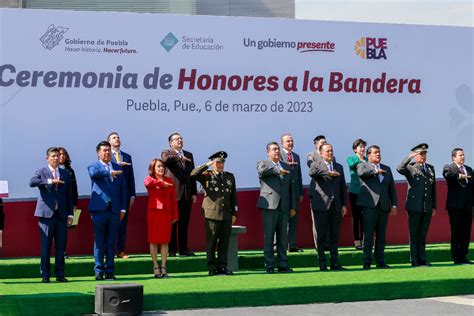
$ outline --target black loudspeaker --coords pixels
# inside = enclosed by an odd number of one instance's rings
[[[139,284],[100,284],[96,285],[95,298],[95,313],[99,314],[122,315],[140,315],[143,311],[143,285]]]

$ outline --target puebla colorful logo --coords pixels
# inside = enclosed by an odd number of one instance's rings
[[[388,47],[387,42],[387,38],[362,37],[356,41],[354,49],[356,54],[363,59],[387,59],[386,51]]]

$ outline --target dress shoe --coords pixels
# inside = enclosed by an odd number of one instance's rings
[[[217,270],[210,270],[208,273],[209,276],[213,276],[218,275]]]
[[[129,258],[129,255],[124,252],[121,252],[117,253],[117,256],[118,258],[127,259]]]
[[[274,272],[274,268],[266,268],[266,273],[271,274],[275,273]]]
[[[363,266],[363,270],[370,270],[371,268],[371,267],[370,263],[364,263]]]
[[[418,262],[419,266],[428,267],[432,265],[429,261],[425,260],[421,260]]]
[[[293,271],[294,270],[288,267],[280,267],[279,269],[278,267],[278,272],[281,273],[292,273]]]
[[[67,280],[64,276],[59,276],[61,277],[56,277],[56,282],[68,282],[68,278]]]
[[[292,247],[294,248],[290,248],[289,251],[290,252],[304,252],[304,250],[300,248],[296,247]]]
[[[377,263],[376,267],[380,269],[386,269],[390,268],[389,265],[383,262],[379,263]]]
[[[95,280],[99,281],[104,280],[104,276],[103,273],[97,273],[95,276]]]
[[[411,264],[412,267],[419,267],[420,265],[418,262],[414,261],[412,261]]]
[[[462,265],[469,265],[474,264],[474,262],[469,260],[466,258],[465,258],[460,261]]]
[[[218,269],[217,273],[220,275],[233,275],[233,272],[229,270],[226,268],[220,268],[222,269]]]
[[[334,263],[336,264],[331,264],[330,269],[333,270],[338,271],[342,271],[347,270],[347,269],[343,267],[338,263]]]
[[[188,252],[179,253],[180,258],[181,256],[184,257],[190,257],[195,256],[195,253],[193,252],[188,251]]]
[[[328,270],[328,269],[326,265],[327,264],[320,264],[319,267],[320,271],[323,272],[329,271]]]
[[[105,278],[103,279],[108,280],[116,280],[116,278],[113,273],[106,273],[105,276]]]
[[[50,283],[50,277],[42,277],[42,281],[40,282],[45,283]]]

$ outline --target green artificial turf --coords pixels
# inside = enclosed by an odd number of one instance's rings
[[[39,277],[39,264],[40,258],[32,258],[0,259],[0,279],[15,278],[19,278],[23,277],[28,278]],[[118,275],[136,275],[148,273],[151,268],[151,257],[147,254],[133,254],[130,259],[124,260],[120,259],[116,259],[116,271]],[[183,257],[169,258],[168,265],[169,271],[182,272],[198,272],[207,270],[207,262],[205,253],[198,253],[196,257]],[[66,276],[70,277],[83,276],[89,276],[93,275],[93,268],[94,262],[92,256],[79,256],[77,257],[71,257],[66,260]],[[252,251],[239,251],[239,268],[245,270],[260,269],[264,267],[263,250],[254,250]],[[316,253],[314,249],[305,249],[304,253],[288,253],[289,266],[297,268],[304,267],[313,267],[317,265]],[[400,264],[409,262],[409,248],[406,244],[396,246],[387,246],[385,253],[385,259],[388,264]],[[446,262],[451,260],[450,250],[448,244],[431,244],[427,246],[427,255],[429,260],[433,262]],[[344,247],[340,249],[340,261],[342,265],[362,265],[362,251],[357,251],[352,247]],[[54,257],[50,260],[54,263]]]
[[[474,294],[474,266],[464,266],[447,263],[436,263],[430,268],[413,268],[407,264],[393,265],[391,269],[385,270],[373,269],[365,272],[358,266],[349,267],[349,271],[320,273],[316,268],[297,268],[293,274],[267,274],[262,270],[253,271],[245,270],[237,272],[235,276],[223,276],[209,277],[204,272],[176,273],[169,268],[170,279],[154,279],[150,273],[143,275],[134,275],[120,276],[118,280],[109,284],[126,283],[139,283],[144,285],[144,311],[193,308],[272,305],[277,304],[299,304],[319,302],[336,302],[423,297],[449,295]],[[0,315],[30,314],[69,315],[94,312],[94,301],[95,285],[103,282],[94,282],[91,277],[74,277],[67,283],[41,284],[38,278],[30,279],[0,279],[1,294],[0,301]]]

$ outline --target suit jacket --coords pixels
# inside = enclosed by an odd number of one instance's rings
[[[130,165],[126,165],[122,167],[123,173],[125,179],[127,191],[127,196],[129,200],[131,196],[136,196],[135,183],[133,167],[132,158],[128,153],[121,151],[120,152],[123,163],[124,162],[130,163]],[[112,154],[112,162],[117,163],[115,155]]]
[[[341,211],[342,206],[346,206],[347,195],[347,191],[344,174],[343,167],[342,165],[333,162],[333,166],[334,170],[340,173],[340,176],[335,177],[329,176],[329,171],[326,164],[321,158],[312,163],[309,170],[309,174],[311,178],[311,182],[315,182],[310,187],[314,189],[308,193],[311,200],[311,208],[315,211],[328,211],[333,202],[337,211]]]
[[[164,182],[173,183],[172,179],[164,176],[164,181],[156,179],[148,175],[144,180],[144,184],[147,190],[148,194],[148,210],[165,210],[171,213],[172,221],[178,219],[178,208],[177,204],[176,193],[174,185],[169,187],[165,187]]]
[[[427,174],[424,173],[421,165],[415,162],[412,162],[412,158],[406,157],[397,168],[397,171],[401,174],[405,176],[408,182],[408,187],[405,208],[410,211],[424,212],[423,211],[431,212],[433,208],[437,209],[436,194],[436,179],[434,167],[429,164],[425,164],[427,168]]]
[[[445,165],[443,169],[443,177],[446,179],[448,190],[446,205],[446,209],[471,209],[473,205],[474,195],[474,176],[472,168],[468,166],[464,165],[467,175],[471,175],[471,178],[467,181],[458,179],[461,171],[454,162],[453,163]]]
[[[312,163],[316,161],[322,161],[322,158],[319,151],[318,150],[314,150],[314,151],[308,153],[307,156],[307,164],[308,168],[310,168]],[[315,182],[311,181],[310,184],[308,191],[309,192],[311,192],[315,190]],[[334,164],[336,162],[336,158],[334,157],[333,156],[333,160]]]
[[[381,169],[387,171],[383,175],[384,177],[382,182],[379,181],[379,178],[372,163],[363,161],[357,165],[357,174],[359,175],[361,182],[361,188],[358,196],[357,205],[364,207],[375,208],[378,204],[382,210],[389,212],[391,206],[397,206],[397,197],[395,188],[393,175],[390,168],[384,164],[380,164]]]
[[[91,189],[91,196],[89,204],[89,211],[94,212],[107,211],[110,205],[112,213],[119,213],[123,210],[127,210],[129,201],[127,195],[126,184],[123,172],[112,180],[110,173],[100,161],[96,161],[88,166],[88,172],[92,182]],[[118,164],[111,162],[113,170],[121,170],[121,168]]]
[[[161,157],[164,162],[166,169],[166,176],[172,178],[176,189],[177,196],[177,200],[179,200],[184,196],[187,200],[191,200],[191,195],[197,195],[197,188],[195,180],[191,178],[190,173],[195,168],[193,156],[190,152],[183,150],[183,153],[185,157],[191,160],[190,162],[186,161],[184,164],[181,162],[179,154],[173,149],[170,149],[162,151]]]
[[[202,205],[202,209],[204,213],[204,217],[208,219],[219,220],[231,220],[233,216],[237,216],[237,199],[236,184],[234,176],[231,172],[223,171],[223,178],[219,177],[217,173],[211,170],[207,170],[208,166],[204,164],[192,170],[191,176],[201,183],[204,190],[204,199]]]
[[[37,217],[50,218],[57,212],[60,219],[65,220],[69,215],[73,216],[73,199],[71,187],[71,180],[68,171],[58,168],[59,172],[59,179],[65,182],[62,184],[48,184],[48,179],[54,179],[49,167],[45,167],[36,171],[34,176],[30,179],[30,187],[39,187],[40,195],[37,200],[37,203],[34,215]]]
[[[301,162],[300,157],[297,153],[293,152],[292,151],[293,161],[298,163],[295,165],[289,165],[292,170],[292,182],[294,183],[295,191],[295,197],[298,198],[298,197],[303,195],[303,185],[302,181]],[[288,161],[287,153],[283,150],[281,152],[281,160],[287,163]]]
[[[291,168],[285,162],[279,161],[282,168],[290,172],[290,173],[280,177],[280,170],[271,160],[266,160],[257,162],[257,168],[260,184],[260,195],[257,202],[257,208],[266,209],[277,209],[280,204],[281,211],[289,212],[290,208],[296,210],[297,204],[294,185],[292,181]]]

